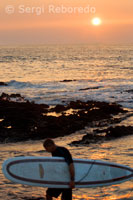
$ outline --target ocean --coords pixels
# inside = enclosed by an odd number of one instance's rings
[[[0,94],[5,93],[11,94],[14,93],[19,93],[27,99],[31,101],[34,101],[39,104],[44,103],[49,105],[64,104],[72,100],[81,100],[85,101],[90,100],[94,100],[110,102],[115,102],[132,111],[133,107],[133,45],[41,45],[35,46],[0,46],[0,82],[5,82],[8,86],[0,86]],[[70,146],[69,143],[76,140],[80,140],[89,131],[89,127],[88,127],[71,135],[58,138],[55,139],[56,144],[67,147],[75,158],[96,159],[101,159],[107,161],[123,164],[133,167],[133,136],[128,136],[117,139],[96,144],[78,146]],[[17,156],[51,156],[43,150],[42,140],[38,141],[31,141],[7,144],[0,144],[0,199],[11,200],[39,200],[39,197],[44,197],[46,189],[12,183],[3,176],[2,171],[2,163],[6,158]],[[73,189],[73,200],[133,200],[133,185],[131,180],[122,184],[98,188]],[[119,125],[133,125],[133,117],[123,120]]]
[[[125,107],[133,108],[133,45],[67,45],[43,45],[41,46],[12,46],[0,47],[0,80],[5,82],[9,85],[5,87],[0,87],[0,93],[5,92],[9,94],[12,93],[20,93],[28,99],[36,102],[37,103],[45,103],[51,105],[64,104],[71,100],[75,100],[79,99],[84,101],[89,100],[94,100],[112,102],[116,102]]]

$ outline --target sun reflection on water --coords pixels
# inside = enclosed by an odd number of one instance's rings
[[[73,195],[73,200],[125,200],[130,198],[131,196],[131,194],[127,194],[123,195],[119,195],[121,196],[113,195],[109,197],[110,196],[102,197],[98,196],[100,195],[95,195],[95,197],[89,197],[86,195],[81,195],[83,196],[79,195]],[[61,200],[61,197],[60,197],[58,198],[57,199],[57,200]]]

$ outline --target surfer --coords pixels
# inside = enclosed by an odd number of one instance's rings
[[[57,146],[54,142],[54,141],[50,139],[46,139],[43,144],[43,145],[46,150],[47,151],[51,153],[53,155],[51,156],[60,157],[64,157],[64,158],[67,163],[69,167],[70,176],[71,180],[69,184],[70,186],[70,188],[66,189],[58,188],[60,189],[56,188],[48,188],[46,192],[46,200],[50,200],[54,199],[51,197],[53,197],[57,198],[61,193],[62,195],[61,199],[64,200],[72,200],[72,190],[74,187],[75,186],[74,181],[74,177],[75,173],[72,157],[69,151],[69,150],[64,147]]]

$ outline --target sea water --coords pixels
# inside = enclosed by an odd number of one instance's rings
[[[36,200],[40,197],[45,197],[46,188],[27,186],[29,185],[22,185],[13,183],[6,179],[2,173],[1,166],[4,160],[10,157],[19,156],[51,156],[49,153],[45,152],[42,145],[43,141],[30,141],[26,142],[17,143],[9,144],[1,144],[0,147],[0,199],[11,200]],[[95,144],[83,146],[78,146],[78,147],[67,145],[71,142],[75,140],[81,139],[85,131],[81,131],[74,134],[60,138],[55,139],[56,145],[61,145],[69,149],[73,157],[78,158],[91,159],[95,159],[108,161],[123,164],[133,168],[133,145],[132,141],[133,137],[129,136],[118,139],[111,141],[105,142],[101,144]],[[73,190],[73,200],[133,200],[133,181],[128,181],[123,183],[111,186],[105,187],[92,188],[76,189]]]
[[[6,82],[9,86],[0,86],[0,94],[4,92],[9,94],[14,93],[19,93],[28,99],[33,100],[37,103],[46,103],[50,105],[65,104],[72,100],[95,100],[111,102],[116,102],[127,108],[133,109],[133,45],[42,45],[40,46],[0,46],[0,82]],[[122,164],[133,167],[133,136],[129,136],[98,144],[94,144],[83,146],[70,146],[69,143],[75,140],[79,140],[88,132],[88,128],[77,132],[69,136],[55,139],[55,142],[59,145],[67,147],[75,158],[100,159]],[[46,189],[42,188],[16,184],[12,183],[4,177],[1,170],[3,161],[9,157],[20,156],[51,156],[43,150],[42,141],[28,141],[26,142],[7,144],[0,144],[0,199],[11,200],[24,200],[36,199],[40,197],[44,197]],[[73,200],[133,200],[133,185],[131,180],[122,184],[99,188],[77,189],[73,189]],[[133,125],[132,117],[129,118],[120,124],[129,125]]]
[[[5,92],[9,94],[12,93],[20,93],[28,99],[33,100],[38,103],[46,103],[50,105],[63,104],[71,100],[97,100],[111,102],[116,102],[126,107],[133,108],[133,45],[44,45],[40,46],[0,46],[0,80],[5,82],[9,85],[5,87],[0,87],[0,93]]]

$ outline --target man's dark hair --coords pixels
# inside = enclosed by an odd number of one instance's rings
[[[43,144],[44,147],[47,147],[55,144],[53,140],[49,138],[45,140]]]

